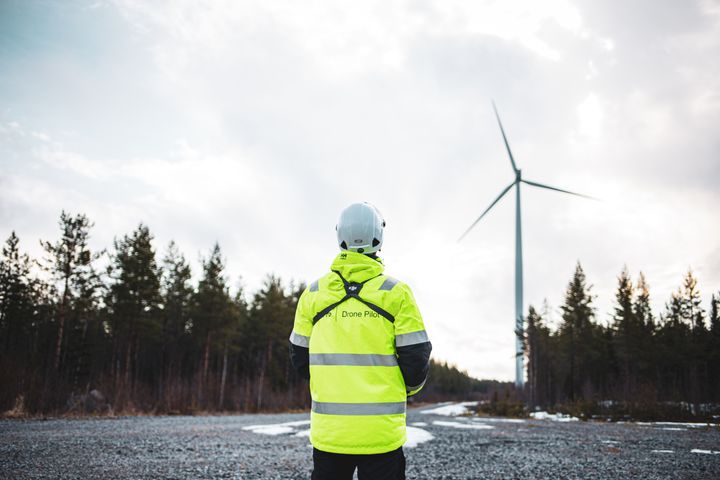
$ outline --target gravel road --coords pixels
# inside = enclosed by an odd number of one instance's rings
[[[0,420],[0,479],[156,479],[309,479],[311,467],[311,449],[306,435],[308,414],[279,414],[193,417],[139,417],[39,420]],[[432,435],[432,439],[406,450],[409,479],[553,479],[557,478],[638,479],[720,479],[720,428],[680,425],[586,422],[563,423],[546,420],[505,421],[501,419],[479,419],[423,414],[419,409],[410,409],[407,423],[416,425],[412,437],[420,439]]]

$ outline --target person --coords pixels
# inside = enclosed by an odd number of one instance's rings
[[[330,272],[307,287],[299,299],[290,340],[290,355],[294,368],[309,381],[312,400],[310,438],[313,448],[313,480],[351,480],[357,467],[359,480],[405,479],[405,459],[402,447],[406,440],[406,397],[419,393],[426,381],[432,347],[411,290],[406,284],[384,274],[384,264],[377,254],[382,246],[385,222],[377,209],[369,203],[355,203],[343,210],[336,227],[338,244],[341,250],[332,263]]]

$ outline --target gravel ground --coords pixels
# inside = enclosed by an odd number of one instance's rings
[[[266,429],[265,434],[242,427],[308,420],[307,414],[191,417],[133,417],[93,419],[17,420],[0,420],[0,479],[149,479],[154,478],[194,479],[309,479],[311,467],[311,447],[302,432],[308,428],[303,424]],[[693,427],[678,425],[651,425],[586,422],[561,423],[545,420],[528,420],[516,423],[422,414],[417,410],[409,410],[408,423],[423,422],[417,427],[431,433],[435,439],[406,450],[408,479],[553,479],[557,478],[640,479],[720,479],[720,429],[716,427]],[[712,453],[691,452],[695,449]]]

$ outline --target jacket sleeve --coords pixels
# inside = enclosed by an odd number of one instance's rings
[[[294,368],[302,378],[310,379],[309,364],[309,345],[312,328],[312,318],[307,314],[308,306],[308,299],[306,295],[307,289],[301,296],[299,300],[295,315],[294,325],[289,339],[290,355],[291,362]]]
[[[421,315],[411,291],[407,285],[402,284],[397,287],[401,289],[402,298],[399,311],[395,318],[394,326],[395,330],[395,343],[399,366],[406,384],[406,389],[408,396],[414,395],[420,391],[426,382],[429,368],[429,362],[432,346],[427,335]]]

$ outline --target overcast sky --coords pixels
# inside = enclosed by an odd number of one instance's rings
[[[690,266],[697,273],[705,304],[720,287],[720,4],[717,0],[531,1],[203,1],[191,0],[45,1],[5,0],[0,2],[0,234],[4,240],[15,229],[25,250],[39,256],[38,239],[56,239],[59,211],[84,212],[95,222],[92,245],[102,249],[144,221],[155,235],[159,254],[173,238],[193,264],[218,240],[227,258],[227,272],[234,285],[241,275],[248,291],[256,290],[268,272],[307,283],[324,274],[337,251],[334,228],[340,210],[353,201],[371,201],[388,220],[383,254],[388,272],[414,289],[438,358],[449,360],[479,377],[510,379],[514,377],[513,294],[515,196],[509,195],[459,244],[455,240],[514,177],[490,105],[496,102],[523,177],[601,198],[599,203],[527,186],[522,189],[526,305],[548,301],[556,321],[565,288],[577,261],[581,262],[595,293],[599,320],[608,321],[618,273],[626,263],[634,278],[641,269],[650,283],[653,304],[658,314]]]

